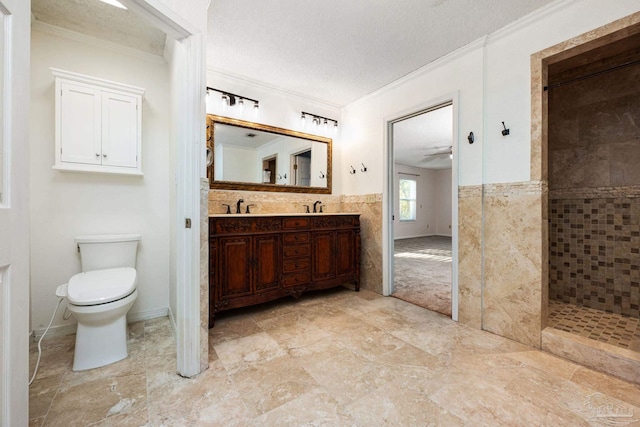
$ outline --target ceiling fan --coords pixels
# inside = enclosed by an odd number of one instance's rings
[[[452,146],[440,146],[438,147],[434,147],[427,152],[427,154],[424,154],[424,157],[439,157],[447,155],[451,156],[452,154]]]

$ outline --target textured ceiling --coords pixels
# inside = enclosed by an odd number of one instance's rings
[[[161,56],[163,55],[165,40],[165,33],[149,25],[144,21],[129,11],[109,5],[97,0],[32,0],[32,12],[37,21],[60,27],[93,37],[105,40],[128,47]]]
[[[341,106],[351,102],[388,84],[444,55],[508,24],[551,1],[546,0],[310,0],[212,0],[209,10],[207,56],[208,66],[216,70]]]

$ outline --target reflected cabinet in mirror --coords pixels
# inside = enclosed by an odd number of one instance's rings
[[[207,115],[207,159],[210,188],[234,190],[271,191],[331,194],[331,167],[332,139],[226,117]]]

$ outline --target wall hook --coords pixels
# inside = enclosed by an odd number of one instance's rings
[[[353,168],[352,164],[350,167],[351,169],[349,173],[351,174],[355,174],[356,172],[355,168]]]
[[[285,179],[287,178],[287,174],[286,173],[284,174],[278,174],[278,178],[279,180],[281,179]]]
[[[364,172],[368,171],[367,170],[367,167],[363,164],[365,163],[361,163],[362,165],[361,171]]]
[[[467,138],[469,143],[469,144],[473,144],[475,140],[474,133],[471,131],[468,136]]]
[[[325,175],[321,170],[319,176],[320,179],[324,179],[325,177]]]
[[[503,130],[501,132],[503,136],[505,136],[509,135],[510,131],[511,130],[507,129],[505,124],[503,120],[502,125],[503,123]]]

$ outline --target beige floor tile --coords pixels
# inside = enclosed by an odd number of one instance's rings
[[[279,346],[277,342],[264,332],[233,340],[225,341],[219,344],[214,344],[214,348],[220,360],[230,374],[264,363],[276,358],[286,355],[286,352]]]
[[[210,368],[190,380],[176,375],[176,347],[171,325],[167,317],[129,325],[130,358],[109,366],[80,373],[71,372],[75,336],[57,337],[43,341],[43,367],[30,391],[30,426],[304,426],[520,426],[554,426],[606,425],[616,420],[609,411],[626,411],[636,420],[640,418],[640,391],[639,387],[489,333],[475,330],[395,298],[384,298],[370,291],[335,290],[305,294],[298,300],[286,300],[221,315],[210,333]],[[31,343],[30,363],[35,365],[35,345]]]
[[[122,414],[132,414],[141,406],[146,406],[146,377],[143,372],[120,377],[98,379],[67,388],[61,388],[54,399],[45,422],[46,426],[83,426],[100,421],[110,417]]]
[[[232,381],[240,394],[248,410],[256,416],[266,413],[318,387],[317,382],[301,367],[290,357],[284,356],[236,373],[231,376]]]

